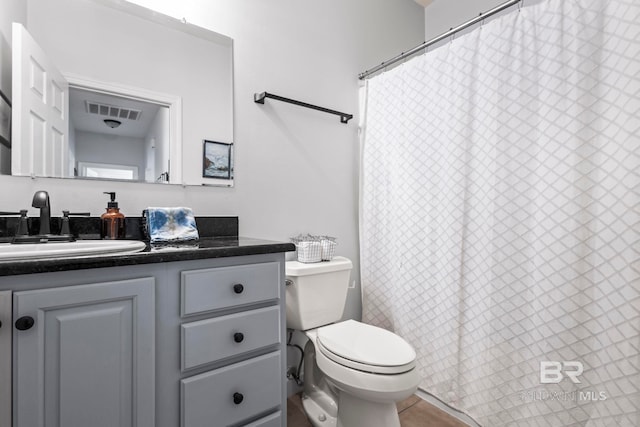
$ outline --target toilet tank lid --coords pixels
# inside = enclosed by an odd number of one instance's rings
[[[303,263],[296,261],[286,261],[285,274],[288,276],[303,276],[315,274],[327,273],[345,270],[351,270],[353,266],[352,262],[347,258],[339,256],[335,256],[332,260],[315,263]]]

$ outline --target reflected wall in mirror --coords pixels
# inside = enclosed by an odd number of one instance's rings
[[[180,21],[128,2],[119,0],[27,0],[27,30],[64,76],[74,76],[70,81],[69,117],[75,126],[68,133],[69,152],[65,154],[70,176],[124,173],[133,178],[137,167],[137,181],[164,182],[192,185],[213,184],[232,186],[233,180],[203,179],[200,167],[202,160],[202,141],[206,139],[233,144],[233,46],[230,38]],[[128,136],[145,140],[148,147],[154,146],[154,152],[139,149],[139,140],[129,142],[129,148],[137,147],[136,162],[129,150],[123,148],[124,142],[112,142],[109,132],[117,133],[118,128],[107,128],[102,118],[103,133],[99,133],[72,112],[79,106],[75,99],[74,79],[84,83],[75,85],[79,92],[90,87],[87,82],[100,82],[141,92],[166,94],[180,99],[178,112],[165,102],[169,117],[168,134]],[[104,105],[135,109],[133,104],[100,97],[95,98]],[[91,138],[98,143],[87,151],[83,141],[89,132],[99,135]],[[126,153],[122,161],[107,154]],[[121,120],[122,132],[129,123]],[[153,114],[143,111],[141,118]],[[170,145],[164,145],[164,140],[171,140]]]
[[[169,182],[169,106],[71,87],[69,91],[69,154],[70,175],[86,178],[115,179],[165,183]]]

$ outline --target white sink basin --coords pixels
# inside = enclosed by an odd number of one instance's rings
[[[143,241],[123,240],[81,240],[72,242],[56,242],[28,244],[14,244],[8,243],[0,244],[0,261],[17,260],[26,260],[44,258],[63,258],[85,256],[115,255],[136,253],[145,249],[146,245]]]

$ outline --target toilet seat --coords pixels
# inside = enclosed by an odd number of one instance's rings
[[[410,371],[415,367],[416,354],[412,347],[400,337],[389,331],[370,325],[351,320],[341,322],[323,327],[317,329],[317,346],[324,356],[338,364],[361,371],[378,374],[398,374]]]

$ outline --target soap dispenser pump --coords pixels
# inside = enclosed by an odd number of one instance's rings
[[[101,237],[104,239],[124,239],[126,234],[125,225],[125,217],[119,210],[118,204],[115,199],[116,197],[116,192],[104,192],[104,194],[109,194],[110,198],[105,213],[101,215]]]

